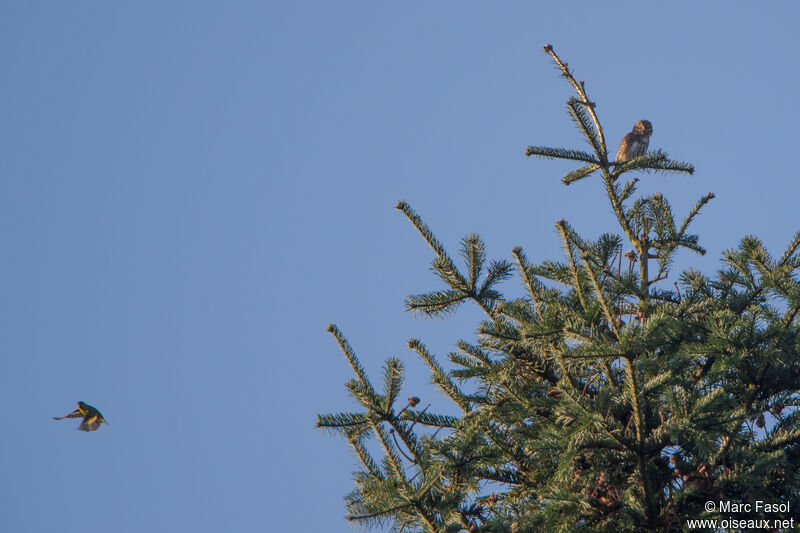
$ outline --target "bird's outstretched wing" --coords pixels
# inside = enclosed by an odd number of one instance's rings
[[[79,409],[76,409],[76,410],[67,415],[66,415],[62,417],[53,417],[54,420],[61,420],[69,418],[81,418],[84,416]]]

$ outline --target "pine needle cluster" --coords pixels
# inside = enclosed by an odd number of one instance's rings
[[[724,268],[712,278],[692,269],[679,274],[667,289],[673,258],[680,248],[704,255],[698,236],[688,232],[692,222],[714,195],[705,194],[679,223],[662,193],[635,198],[637,178],[625,179],[634,172],[693,174],[694,168],[657,150],[618,165],[611,161],[595,104],[549,44],[544,48],[576,93],[567,103],[568,112],[589,146],[589,151],[530,146],[528,156],[571,160],[581,165],[561,178],[566,186],[595,174],[600,177],[621,231],[587,241],[565,220],[555,224],[565,252],[564,259],[533,264],[520,247],[512,251],[513,260],[487,261],[483,239],[471,233],[463,239],[460,252],[465,266],[459,266],[408,203],[397,205],[435,252],[432,267],[444,288],[407,298],[407,309],[423,317],[445,317],[467,302],[477,305],[485,314],[475,343],[459,341],[446,369],[419,339],[408,344],[430,368],[432,383],[450,398],[461,414],[453,417],[420,409],[420,398],[400,399],[405,370],[398,358],[386,360],[382,386],[372,384],[342,332],[333,324],[329,328],[356,375],[345,386],[361,408],[356,412],[319,415],[317,426],[345,436],[360,461],[353,492],[346,497],[348,519],[361,526],[384,525],[397,532],[682,531],[690,519],[725,518],[727,514],[707,507],[706,502],[789,504],[785,513],[751,511],[733,518],[800,520],[800,323],[800,231],[780,257],[772,257],[756,237],[745,236],[738,248],[723,253]],[[518,273],[524,295],[507,299],[497,285]]]

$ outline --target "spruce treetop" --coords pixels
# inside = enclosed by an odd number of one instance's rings
[[[446,367],[416,338],[407,344],[430,368],[432,384],[456,405],[458,416],[439,414],[421,391],[403,400],[404,364],[394,357],[385,361],[382,384],[373,384],[342,332],[334,324],[328,328],[356,374],[345,386],[359,406],[357,411],[319,415],[316,425],[346,438],[360,462],[353,491],[346,497],[348,520],[365,527],[385,525],[402,532],[681,531],[694,519],[722,519],[730,515],[705,505],[710,501],[789,503],[789,510],[783,514],[753,510],[737,519],[800,519],[800,400],[800,280],[800,231],[779,258],[771,256],[756,237],[746,236],[737,248],[723,252],[724,268],[712,276],[691,269],[678,274],[670,270],[679,248],[705,255],[698,236],[688,229],[714,194],[704,194],[680,221],[663,193],[635,197],[638,173],[693,175],[694,167],[656,148],[623,161],[610,154],[595,104],[550,44],[544,48],[574,92],[566,107],[589,149],[528,146],[527,156],[575,161],[578,166],[561,178],[566,186],[595,175],[600,181],[620,228],[589,241],[563,219],[555,225],[565,253],[562,259],[533,263],[519,246],[508,260],[487,261],[484,241],[473,233],[463,238],[457,263],[407,202],[396,205],[434,251],[432,268],[443,287],[406,298],[407,310],[422,317],[445,318],[467,302],[478,306],[485,314],[474,343],[459,339]],[[522,295],[508,298],[497,285],[518,275]]]

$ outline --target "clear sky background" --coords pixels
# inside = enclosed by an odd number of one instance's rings
[[[598,177],[564,188],[559,179],[570,165],[524,158],[527,144],[586,148],[564,109],[570,90],[540,48],[549,41],[587,85],[612,147],[642,117],[654,123],[651,146],[697,166],[695,177],[644,175],[640,193],[664,192],[680,217],[708,190],[718,195],[694,226],[709,254],[703,258],[684,253],[679,266],[715,271],[722,251],[752,232],[779,255],[799,226],[797,168],[799,9],[796,3],[634,2],[234,2],[178,1],[119,3],[73,0],[66,2],[2,2],[0,13],[0,393],[5,416],[0,436],[0,529],[9,533],[92,532],[349,531],[342,497],[353,488],[354,458],[344,442],[314,428],[315,414],[352,409],[343,384],[353,375],[325,326],[338,323],[376,382],[387,355],[405,360],[410,375],[404,396],[414,394],[440,412],[452,406],[427,385],[428,373],[405,344],[416,336],[443,359],[459,338],[473,340],[480,314],[470,306],[448,321],[422,321],[404,311],[404,297],[441,286],[429,271],[432,252],[394,205],[405,198],[456,256],[459,239],[469,231],[483,235],[491,258],[511,258],[511,248],[521,244],[532,261],[562,257],[553,223],[564,217],[587,238],[617,230]],[[93,433],[78,432],[76,420],[52,421],[72,410],[79,399],[98,407],[111,424]],[[517,276],[502,286],[509,298],[524,294]]]

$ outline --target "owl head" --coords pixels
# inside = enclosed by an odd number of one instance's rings
[[[640,120],[634,124],[633,132],[649,137],[653,132],[652,124],[647,120]]]

